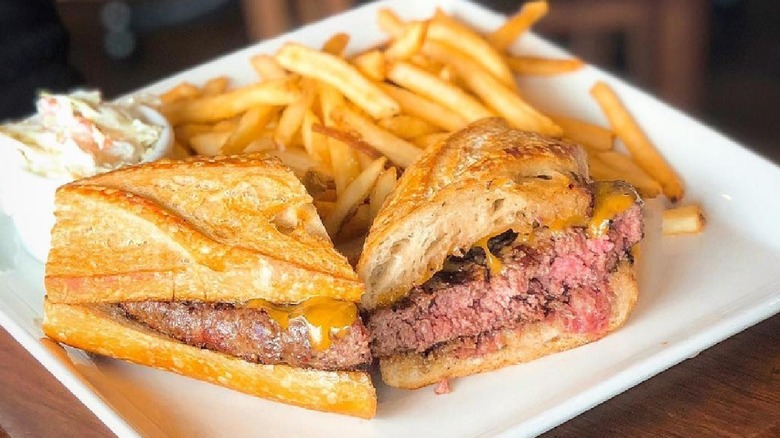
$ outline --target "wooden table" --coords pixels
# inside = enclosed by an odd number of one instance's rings
[[[606,402],[549,432],[546,436],[599,437],[642,437],[669,436],[692,437],[716,436],[766,438],[780,437],[780,314],[735,336],[689,360]],[[110,431],[4,331],[0,328],[0,437],[59,437],[63,436],[86,437],[110,436]]]

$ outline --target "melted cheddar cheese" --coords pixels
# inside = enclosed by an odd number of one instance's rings
[[[599,237],[605,234],[609,228],[610,222],[613,218],[629,209],[637,200],[635,194],[627,190],[623,190],[621,186],[606,182],[598,182],[594,184],[594,200],[593,213],[587,224],[587,232],[590,237]]]
[[[500,274],[503,267],[503,264],[499,258],[492,254],[488,246],[488,240],[494,236],[486,236],[475,243],[474,246],[482,248],[485,254],[485,258],[486,264],[490,271],[491,275],[496,275]]]
[[[358,316],[357,306],[353,303],[326,297],[313,297],[303,302],[291,305],[283,305],[275,304],[263,299],[254,299],[245,303],[243,307],[262,309],[284,330],[288,329],[291,319],[301,319],[308,325],[310,343],[313,348],[321,351],[330,347],[332,343],[332,336],[338,336],[354,324]]]

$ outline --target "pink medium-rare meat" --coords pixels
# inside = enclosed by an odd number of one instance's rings
[[[407,351],[422,353],[441,344],[457,340],[466,351],[478,352],[485,348],[493,349],[501,339],[490,338],[486,345],[486,334],[555,316],[560,318],[568,330],[583,333],[599,333],[607,329],[610,308],[608,279],[620,260],[631,257],[629,249],[642,238],[642,215],[640,205],[636,204],[615,218],[606,234],[600,237],[589,237],[584,228],[574,227],[558,232],[539,230],[532,246],[513,242],[516,235],[510,231],[491,240],[491,252],[500,258],[504,267],[499,275],[492,275],[484,260],[482,248],[473,248],[462,258],[450,256],[444,269],[424,284],[413,289],[405,299],[391,307],[380,309],[370,315],[367,324],[370,333],[373,356],[380,358]]]

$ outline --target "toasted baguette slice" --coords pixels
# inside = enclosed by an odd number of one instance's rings
[[[49,300],[58,303],[99,303],[144,300],[188,300],[233,302],[259,298],[279,303],[299,302],[314,296],[324,296],[358,302],[364,288],[345,258],[334,249],[304,187],[297,178],[276,159],[259,154],[233,157],[203,157],[180,161],[162,161],[130,167],[78,181],[60,188],[56,195],[56,223],[52,231],[52,247],[46,267],[45,283]]]
[[[369,375],[365,372],[338,372],[296,368],[284,365],[265,365],[248,362],[235,357],[187,345],[153,331],[111,310],[111,306],[99,305],[86,306],[54,303],[45,299],[43,329],[47,336],[59,342],[87,351],[165,370],[213,383],[259,397],[316,410],[350,415],[363,418],[374,417],[376,409],[376,393]]]
[[[501,334],[505,343],[504,347],[494,352],[465,359],[456,357],[445,345],[425,356],[414,352],[395,355],[380,361],[380,368],[383,381],[391,386],[409,389],[414,389],[439,382],[443,379],[471,375],[525,362],[554,353],[571,349],[600,339],[624,324],[638,297],[638,289],[632,267],[628,261],[622,261],[609,280],[612,297],[612,309],[607,331],[600,333],[574,333],[566,331],[562,325],[546,322],[531,323],[520,328],[503,330]]]
[[[548,225],[573,218],[586,217],[592,198],[587,186],[588,176],[584,151],[575,144],[513,129],[500,119],[490,118],[473,123],[428,151],[406,170],[397,187],[384,203],[369,232],[357,270],[367,289],[361,304],[368,309],[389,305],[405,296],[412,286],[422,284],[441,268],[447,256],[464,252],[480,239],[499,234],[511,228],[521,232],[538,224]]]

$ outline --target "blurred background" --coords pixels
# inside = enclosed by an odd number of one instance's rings
[[[780,163],[780,123],[776,122],[780,93],[780,0],[551,0],[551,12],[535,30],[561,44],[589,62],[610,70],[708,123],[773,160]],[[346,0],[137,0],[117,1],[95,0],[0,0],[0,120],[30,114],[36,88],[63,90],[79,84],[99,88],[110,98],[243,46],[352,7],[361,2]],[[523,1],[485,0],[478,2],[507,15],[517,10]]]

